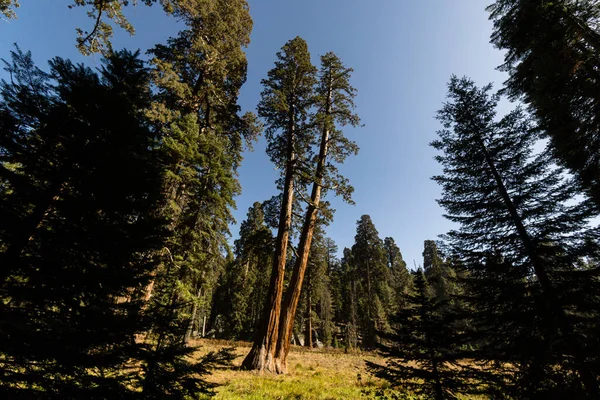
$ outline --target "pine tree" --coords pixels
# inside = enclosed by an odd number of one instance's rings
[[[489,7],[490,17],[494,22],[494,30],[491,40],[496,47],[506,51],[504,63],[499,69],[510,73],[505,92],[513,98],[521,99],[530,106],[546,136],[550,138],[551,149],[556,158],[574,173],[580,183],[594,200],[600,206],[600,123],[597,117],[600,106],[600,80],[598,76],[600,44],[600,33],[597,26],[600,21],[600,9],[595,1],[553,0],[498,0]]]
[[[512,300],[508,299],[505,317],[521,328],[513,331],[510,336],[490,339],[524,349],[522,331],[537,337],[536,347],[524,354],[519,354],[517,391],[522,399],[553,395],[567,387],[574,393],[586,392],[593,398],[597,389],[594,342],[587,342],[582,338],[591,334],[586,329],[593,325],[594,315],[586,304],[597,304],[596,289],[586,293],[579,290],[582,274],[590,274],[578,267],[583,257],[593,255],[595,246],[584,229],[591,212],[587,205],[573,200],[577,194],[572,181],[565,178],[561,170],[552,164],[547,153],[534,154],[533,147],[540,135],[529,117],[519,107],[496,121],[496,108],[499,96],[490,94],[491,86],[478,89],[470,79],[452,77],[449,84],[448,101],[437,115],[445,129],[438,132],[440,138],[431,145],[444,153],[436,158],[443,165],[443,174],[432,178],[442,185],[443,193],[439,202],[447,211],[447,217],[460,225],[446,235],[452,251],[468,271],[477,272],[478,266],[491,254],[504,265],[512,266],[504,271],[508,278],[516,270],[520,275],[522,298],[533,299],[533,309],[528,318],[510,320],[519,316],[510,313]],[[491,361],[513,363],[514,359],[504,360],[497,352],[481,356]],[[589,285],[595,287],[598,281],[591,275]]]
[[[319,339],[324,347],[332,345],[335,332],[335,323],[334,314],[335,310],[331,274],[332,269],[336,261],[335,259],[337,250],[337,246],[331,238],[325,236],[323,232],[318,241],[318,250],[314,252],[320,255],[319,260],[315,267],[316,272],[314,275],[318,278],[314,287],[315,292],[316,312],[319,322]]]
[[[311,348],[317,346],[317,338],[322,345],[325,341],[324,338],[330,342],[332,330],[331,296],[327,271],[328,267],[328,251],[324,229],[324,225],[322,221],[317,221],[317,225],[315,231],[307,266],[305,277],[305,281],[302,287],[301,298],[298,305],[298,309],[306,311],[299,313],[295,319],[294,330],[300,331],[304,331],[304,346]]]
[[[161,148],[165,162],[165,182],[162,188],[168,202],[159,212],[169,220],[170,237],[164,249],[167,256],[146,294],[149,299],[148,311],[154,318],[155,325],[146,338],[150,343],[143,390],[145,397],[160,396],[168,387],[168,377],[178,373],[166,354],[179,361],[175,365],[188,380],[190,393],[197,389],[191,376],[194,372],[185,358],[194,349],[185,347],[195,327],[210,314],[210,300],[227,262],[229,223],[233,221],[230,210],[235,207],[234,196],[241,191],[236,172],[241,161],[244,139],[251,140],[257,133],[258,128],[251,114],[240,116],[237,102],[239,91],[245,80],[247,63],[243,48],[248,45],[252,24],[246,1],[209,0],[205,2],[183,1],[175,3],[173,13],[187,26],[177,36],[151,50],[155,96],[147,114],[161,137]],[[181,380],[182,387],[188,384]]]
[[[157,91],[157,95],[148,114],[163,137],[161,144],[167,166],[164,191],[169,201],[163,212],[170,221],[170,229],[174,233],[167,246],[180,272],[180,279],[188,289],[186,296],[189,300],[198,299],[198,293],[207,298],[214,288],[217,277],[225,262],[223,254],[227,246],[228,224],[232,221],[231,210],[235,205],[233,198],[241,190],[235,173],[241,161],[243,139],[252,137],[256,133],[251,116],[239,117],[237,101],[238,92],[245,80],[246,60],[242,48],[247,45],[252,24],[245,1],[225,2],[215,0],[201,7],[191,3],[177,11],[177,15],[187,24],[188,28],[169,40],[168,45],[158,45],[152,51],[153,76]],[[196,41],[194,37],[205,37],[207,41]]]
[[[292,220],[292,211],[295,190],[298,183],[297,177],[305,160],[310,158],[309,148],[313,137],[307,126],[310,109],[312,105],[316,70],[311,63],[306,41],[297,36],[286,43],[278,54],[275,66],[268,74],[268,78],[262,81],[264,88],[258,108],[259,115],[266,121],[266,135],[268,142],[267,152],[274,164],[283,171],[278,183],[282,191],[281,203],[270,284],[262,322],[250,352],[242,363],[245,368],[276,372],[275,359],[284,282],[284,274],[288,251],[288,244]]]
[[[279,373],[287,373],[287,357],[290,347],[296,311],[308,262],[313,237],[319,213],[325,214],[326,204],[321,204],[321,197],[326,195],[327,189],[332,189],[350,203],[353,189],[344,177],[339,174],[331,159],[337,163],[342,163],[348,155],[357,153],[358,149],[355,143],[347,139],[339,128],[347,125],[356,126],[360,123],[358,116],[353,112],[354,104],[353,100],[356,91],[349,82],[351,70],[345,66],[334,53],[330,52],[321,57],[321,67],[314,101],[317,111],[314,115],[314,125],[320,132],[319,151],[314,162],[317,166],[304,165],[301,177],[312,183],[312,190],[300,236],[296,261],[290,282],[282,307],[276,353],[276,368]]]
[[[355,266],[352,250],[344,247],[343,256],[340,262],[339,281],[340,279],[340,291],[345,295],[342,297],[340,310],[337,314],[337,319],[342,325],[344,340],[344,346],[346,351],[351,348],[355,348],[358,346],[359,322],[359,286],[362,276]]]

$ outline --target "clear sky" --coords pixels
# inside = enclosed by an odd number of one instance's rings
[[[421,264],[423,240],[436,238],[451,227],[435,200],[440,194],[440,188],[429,178],[441,170],[433,158],[436,153],[428,145],[440,127],[434,116],[444,100],[448,78],[453,74],[469,76],[481,85],[494,81],[498,88],[506,76],[495,69],[502,61],[502,53],[488,44],[492,27],[484,7],[492,1],[466,0],[249,0],[254,26],[251,44],[247,50],[249,65],[247,83],[243,88],[240,101],[244,110],[255,110],[261,90],[260,82],[273,65],[275,54],[287,40],[299,35],[308,42],[313,61],[318,66],[318,56],[332,50],[354,71],[352,83],[358,90],[356,110],[366,126],[346,132],[361,148],[358,156],[350,158],[341,169],[355,187],[355,207],[330,198],[337,213],[326,233],[342,248],[353,245],[356,222],[362,214],[370,214],[382,238],[389,236],[394,237],[408,265]],[[93,65],[98,64],[98,58],[80,56],[75,49],[75,27],[90,27],[92,22],[81,9],[68,9],[69,0],[36,1],[22,0],[18,20],[0,21],[0,58],[7,58],[13,42],[17,42],[23,50],[31,50],[38,66],[56,55]],[[239,224],[244,219],[248,208],[255,201],[263,201],[276,193],[274,182],[277,174],[265,153],[265,142],[261,139],[252,152],[247,154],[239,173],[244,192],[237,199],[238,208],[234,214]],[[163,42],[179,28],[175,21],[164,16],[160,7],[147,8],[141,5],[127,12],[138,33],[132,37],[116,28],[115,48],[125,47],[146,50],[154,44]],[[231,233],[236,237],[238,228],[234,226]]]

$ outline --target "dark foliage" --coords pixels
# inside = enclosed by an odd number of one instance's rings
[[[488,7],[490,17],[494,22],[492,44],[505,51],[505,63],[499,67],[510,74],[504,91],[512,97],[524,100],[538,120],[546,135],[550,138],[552,152],[562,164],[569,168],[598,206],[600,202],[600,120],[598,116],[600,109],[600,80],[598,76],[600,43],[600,34],[598,30],[600,19],[600,9],[596,1],[586,0],[581,1],[565,0],[498,0]]]
[[[540,136],[531,118],[518,108],[497,121],[495,109],[499,97],[490,94],[491,87],[477,88],[470,79],[453,77],[449,84],[448,101],[439,112],[439,118],[444,126],[433,146],[444,153],[436,158],[443,165],[443,174],[434,178],[444,189],[439,203],[447,210],[447,217],[460,225],[445,236],[453,256],[476,283],[469,304],[474,314],[472,321],[480,333],[487,332],[490,336],[482,340],[477,359],[499,362],[512,369],[512,392],[519,398],[545,398],[565,395],[594,397],[597,387],[596,341],[584,339],[592,337],[597,318],[598,290],[595,232],[586,227],[586,222],[593,214],[587,202],[578,202],[574,197],[578,194],[576,184],[554,165],[546,152],[534,153],[534,145]]]

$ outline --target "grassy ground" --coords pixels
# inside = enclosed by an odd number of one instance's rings
[[[323,350],[319,349],[309,350],[299,347],[293,347],[288,358],[289,374],[284,376],[272,375],[240,370],[236,368],[216,371],[207,380],[219,384],[216,399],[239,400],[239,399],[250,400],[276,399],[281,400],[302,399],[313,400],[360,399],[371,398],[363,392],[369,392],[378,387],[385,387],[385,383],[370,376],[365,370],[365,360],[381,363],[385,363],[382,358],[372,353],[359,353],[345,354],[343,350]],[[249,344],[241,342],[232,343],[212,341],[198,341],[198,345],[202,346],[199,355],[225,347],[235,346],[238,357],[233,364],[238,367],[250,349]]]
[[[366,371],[365,360],[379,364],[385,364],[385,359],[375,353],[365,352],[355,352],[347,354],[342,350],[334,349],[315,349],[311,350],[301,347],[293,346],[288,359],[289,374],[283,375],[262,374],[255,372],[240,370],[239,367],[244,357],[250,350],[250,344],[246,342],[234,342],[207,340],[200,340],[193,344],[200,346],[198,356],[227,347],[234,347],[237,357],[232,368],[217,370],[206,380],[217,384],[217,395],[212,399],[223,400],[334,400],[340,399],[417,400],[426,400],[426,398],[391,389],[388,383],[372,376]],[[458,395],[459,400],[482,400],[488,397]],[[379,393],[381,397],[376,397],[374,393]]]

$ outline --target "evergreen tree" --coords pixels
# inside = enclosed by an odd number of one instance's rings
[[[226,280],[215,297],[215,310],[220,317],[226,319],[226,336],[239,339],[251,339],[260,321],[263,306],[266,300],[266,293],[268,288],[271,258],[273,253],[273,238],[270,230],[264,223],[263,204],[256,202],[248,210],[247,219],[241,223],[239,239],[235,241],[235,260],[227,271]]]
[[[332,327],[332,345],[336,345],[339,344],[338,339],[341,327],[344,321],[343,313],[345,297],[347,294],[343,287],[343,281],[344,279],[340,261],[337,256],[338,251],[338,247],[334,240],[327,237],[325,240],[325,246],[327,250],[327,275],[329,284],[328,287],[331,299],[331,311],[333,324]]]
[[[339,58],[334,53],[330,52],[321,57],[321,69],[313,105],[318,108],[313,117],[313,124],[320,132],[319,151],[314,162],[317,166],[303,165],[301,179],[308,179],[312,184],[312,190],[300,236],[297,256],[289,286],[282,306],[276,355],[276,367],[279,373],[287,372],[286,360],[289,352],[296,311],[307,266],[314,232],[317,224],[318,214],[327,214],[326,209],[327,204],[321,202],[321,197],[326,195],[327,189],[333,189],[347,201],[351,203],[352,188],[344,177],[339,174],[334,164],[329,159],[341,164],[349,154],[357,154],[358,148],[355,143],[347,139],[339,128],[346,125],[356,126],[360,123],[358,116],[353,112],[355,91],[349,81],[352,70],[344,66]]]
[[[317,308],[317,312],[320,323],[320,339],[324,346],[330,346],[334,344],[334,337],[336,333],[335,314],[337,305],[336,302],[336,293],[337,283],[333,281],[335,279],[333,271],[335,270],[338,264],[337,255],[337,246],[334,240],[327,236],[323,236],[322,240],[319,241],[323,254],[323,260],[321,268],[319,271],[322,278],[319,280],[320,284],[317,288],[317,293],[316,298],[318,299]]]
[[[180,361],[177,365],[185,376],[194,373],[184,358],[194,350],[185,346],[193,331],[210,313],[211,298],[227,262],[229,223],[233,221],[230,210],[235,206],[234,197],[241,190],[236,173],[241,160],[244,139],[252,139],[259,129],[250,113],[240,117],[237,102],[239,91],[245,80],[247,63],[243,48],[248,45],[252,24],[246,1],[209,0],[205,2],[186,1],[178,2],[173,12],[187,26],[177,36],[168,40],[167,45],[158,45],[150,52],[154,57],[151,61],[155,96],[147,114],[161,137],[161,148],[165,161],[165,180],[163,191],[168,202],[159,212],[168,219],[171,235],[165,247],[167,258],[147,291],[146,297],[150,299],[148,311],[154,318],[154,327],[147,338],[152,343],[145,374],[149,384],[144,385],[143,394],[148,397],[160,395],[169,385],[163,378],[178,373],[164,355],[171,354]],[[197,389],[190,383],[189,393]]]
[[[268,142],[267,152],[274,164],[283,171],[277,185],[282,189],[282,194],[271,279],[261,327],[258,331],[251,350],[243,362],[245,368],[275,372],[275,353],[279,331],[279,324],[284,281],[284,274],[288,251],[288,244],[292,220],[292,211],[295,190],[298,183],[297,177],[304,163],[310,156],[311,133],[307,126],[310,107],[312,106],[316,69],[311,63],[306,41],[297,36],[286,43],[278,54],[274,68],[269,71],[268,78],[262,81],[264,88],[258,108],[259,115],[266,121],[266,135]]]
[[[496,121],[497,95],[490,95],[491,85],[478,89],[470,79],[452,77],[449,84],[448,101],[437,115],[444,127],[431,145],[444,153],[436,158],[443,165],[443,175],[433,177],[444,189],[439,203],[447,210],[447,218],[459,224],[459,228],[445,235],[453,251],[467,270],[477,272],[477,267],[491,254],[503,264],[511,267],[502,272],[510,276],[516,269],[520,277],[521,288],[514,293],[523,293],[523,308],[533,300],[530,316],[522,318],[509,312],[514,308],[513,299],[508,298],[504,317],[520,328],[490,341],[501,340],[506,349],[516,346],[525,350],[523,339],[536,337],[536,346],[521,354],[515,374],[519,379],[516,383],[520,398],[551,397],[567,389],[573,393],[586,393],[592,399],[597,391],[597,378],[595,341],[585,341],[596,318],[596,311],[591,311],[588,304],[597,304],[597,289],[585,292],[578,286],[584,273],[588,276],[588,288],[597,286],[597,278],[578,267],[583,257],[592,255],[596,245],[590,241],[585,226],[591,213],[586,204],[573,201],[577,194],[572,181],[565,179],[562,171],[551,163],[547,153],[535,154],[532,149],[540,134],[529,118],[519,107]],[[480,358],[513,364],[515,358],[503,359],[504,353],[483,351]]]
[[[452,297],[458,294],[457,281],[455,272],[444,258],[435,241],[429,240],[425,240],[423,254],[425,274],[429,283],[429,286],[435,301],[440,303],[450,301]]]
[[[188,26],[199,23],[213,26],[222,22],[223,5],[229,7],[230,16],[235,18],[241,14],[236,11],[241,3],[246,12],[246,16],[240,20],[239,29],[232,29],[227,32],[234,36],[241,34],[237,39],[248,40],[243,32],[247,27],[247,23],[250,19],[247,12],[248,8],[245,1],[237,1],[228,5],[223,2],[216,2],[212,0],[144,0],[137,1],[122,0],[74,0],[66,6],[70,9],[81,7],[87,9],[87,15],[93,22],[88,31],[77,27],[77,48],[83,55],[90,55],[96,53],[107,55],[113,51],[112,47],[113,27],[117,26],[131,35],[135,34],[135,28],[128,20],[125,10],[128,6],[137,6],[140,2],[150,7],[158,1],[167,15],[173,16],[182,21]],[[19,0],[0,0],[0,14],[9,19],[17,17],[16,10],[19,6]],[[228,43],[235,48],[236,39]],[[215,44],[210,41],[203,43],[210,46]]]
[[[344,340],[344,344],[346,351],[350,348],[356,348],[358,345],[359,323],[359,294],[358,290],[361,277],[360,273],[355,267],[352,250],[344,247],[343,256],[340,262],[339,281],[340,279],[340,292],[343,293],[340,310],[337,314],[337,319],[342,325]]]
[[[600,18],[600,9],[595,1],[585,0],[576,1],[572,0],[498,0],[488,8],[494,24],[492,43],[498,48],[506,51],[504,64],[499,67],[510,74],[505,91],[513,98],[521,99],[530,106],[546,136],[550,138],[550,148],[557,159],[574,173],[580,183],[594,200],[600,206],[600,123],[597,117],[600,106],[600,80],[598,76],[600,44],[600,33],[598,29]]]
[[[153,78],[158,92],[148,115],[161,133],[167,168],[164,191],[169,200],[162,213],[170,220],[170,228],[173,234],[167,246],[177,266],[181,300],[190,304],[191,311],[201,309],[191,303],[206,302],[215,287],[218,276],[224,268],[227,245],[228,225],[232,220],[230,209],[235,206],[233,198],[240,190],[236,170],[241,160],[243,137],[249,138],[256,133],[251,116],[240,117],[238,113],[237,96],[246,74],[246,60],[242,48],[248,44],[252,24],[245,1],[227,2],[215,0],[201,7],[190,4],[175,12],[187,25],[188,29],[181,31],[177,37],[169,39],[168,45],[158,45],[152,50]],[[204,37],[206,41],[196,41],[196,37]],[[189,315],[185,319],[195,319],[197,315]]]
[[[429,295],[430,291],[424,272],[420,269],[413,273],[415,288],[414,293],[406,295],[405,305],[393,319],[395,328],[393,333],[385,336],[390,345],[380,346],[382,354],[388,358],[385,366],[368,362],[367,367],[375,376],[388,380],[394,387],[412,394],[419,394],[435,400],[456,399],[456,394],[464,391],[478,392],[480,388],[472,381],[476,376],[471,369],[456,363],[455,349],[458,338],[456,334],[439,311],[437,302]]]
[[[60,58],[51,61],[48,74],[33,65],[30,54],[17,50],[12,53],[12,62],[5,61],[6,69],[11,75],[11,82],[2,81],[0,109],[0,211],[1,215],[0,242],[2,277],[0,284],[0,358],[0,391],[5,398],[126,398],[135,394],[141,374],[130,369],[131,361],[138,362],[146,346],[135,338],[150,328],[149,321],[144,316],[143,300],[137,294],[148,282],[156,268],[156,255],[166,240],[165,220],[154,212],[161,203],[161,163],[154,134],[142,116],[150,98],[149,73],[136,53],[121,51],[104,60],[99,74],[85,67]],[[199,388],[205,383],[197,377]]]
[[[386,332],[389,328],[388,318],[390,310],[383,307],[391,303],[392,293],[390,286],[390,273],[387,267],[387,259],[383,241],[380,237],[369,215],[364,215],[357,222],[357,232],[355,238],[355,243],[352,248],[352,266],[356,279],[358,301],[357,302],[360,330],[363,338],[362,343],[367,349],[376,346],[378,332]]]
[[[403,259],[399,248],[392,237],[386,237],[384,240],[384,247],[386,252],[390,274],[390,286],[394,292],[394,298],[390,306],[393,311],[389,313],[394,313],[398,307],[402,307],[402,301],[410,291],[412,288],[412,277],[407,268],[406,263]]]
[[[327,271],[328,263],[328,249],[326,245],[326,239],[322,222],[318,221],[311,247],[310,256],[308,261],[305,279],[302,289],[301,302],[298,303],[298,308],[307,310],[300,317],[296,317],[296,322],[295,326],[299,328],[298,331],[304,331],[304,346],[311,348],[317,345],[314,339],[318,339],[321,343],[331,340],[332,328],[331,296]]]

